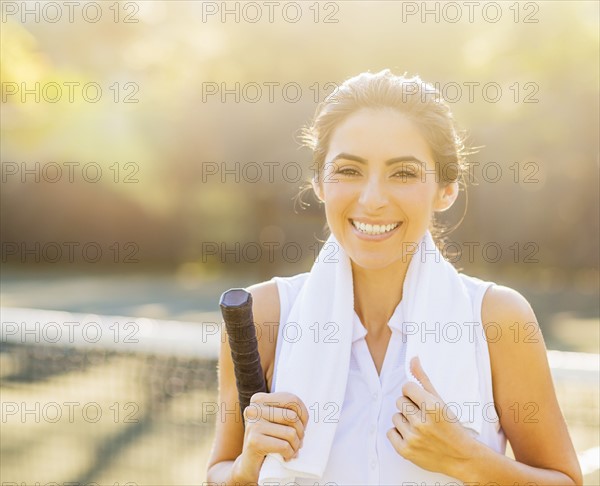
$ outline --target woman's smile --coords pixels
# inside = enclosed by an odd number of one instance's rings
[[[356,219],[350,219],[348,220],[353,232],[359,239],[367,241],[381,241],[392,237],[399,229],[402,225],[401,221],[390,223],[373,224],[364,222],[364,220]]]

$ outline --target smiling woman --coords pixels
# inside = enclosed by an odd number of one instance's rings
[[[404,275],[409,264],[405,256],[407,243],[417,244],[431,223],[433,211],[442,211],[450,207],[458,194],[458,184],[455,180],[439,182],[438,172],[440,165],[425,138],[408,116],[398,111],[387,108],[368,107],[359,109],[346,117],[332,133],[322,170],[322,177],[313,179],[314,188],[320,200],[324,202],[329,227],[350,257],[359,267],[381,270],[387,268],[387,274],[391,277],[399,271]],[[395,225],[391,231],[373,233],[373,226],[378,226],[380,230],[382,225]],[[379,241],[380,245],[369,245],[370,241]],[[400,267],[391,263],[402,259]],[[456,159],[445,164],[456,163]]]
[[[397,76],[386,70],[375,74],[363,73],[346,81],[319,106],[313,124],[304,131],[304,140],[314,151],[315,174],[311,185],[324,208],[331,235],[309,272],[251,286],[256,325],[264,329],[277,322],[276,340],[260,339],[259,351],[269,393],[257,393],[244,413],[247,428],[226,414],[217,423],[216,437],[209,465],[209,482],[273,484],[381,484],[534,483],[547,485],[582,484],[581,471],[555,395],[544,345],[535,315],[525,298],[512,289],[460,273],[441,255],[433,240],[435,214],[449,209],[456,200],[467,154],[448,107],[431,86],[414,77]],[[223,338],[219,366],[220,400],[226,410],[234,409],[237,395],[229,346]],[[540,339],[517,342],[510,330],[516,325],[535,329]],[[516,461],[505,456],[507,439],[511,444]],[[293,324],[297,332],[291,338],[287,324]]]

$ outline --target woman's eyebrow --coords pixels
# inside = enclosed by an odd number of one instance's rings
[[[385,161],[385,166],[390,166],[396,163],[403,162],[416,162],[426,168],[426,163],[420,160],[413,156],[408,155],[406,156],[395,157]],[[350,160],[358,162],[362,164],[366,164],[368,163],[367,159],[354,155],[346,153],[340,153],[331,160],[332,163],[339,159]]]

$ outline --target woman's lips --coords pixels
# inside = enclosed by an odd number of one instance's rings
[[[348,222],[352,230],[356,236],[360,239],[367,241],[380,241],[385,240],[389,238],[395,234],[401,226],[402,226],[403,222],[397,222],[399,223],[396,227],[389,231],[379,234],[372,234],[364,233],[355,227],[351,220],[349,218]]]

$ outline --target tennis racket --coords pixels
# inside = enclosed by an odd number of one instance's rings
[[[223,293],[220,300],[220,306],[228,335],[234,369],[243,424],[245,425],[243,413],[245,409],[250,403],[252,395],[258,392],[266,392],[267,390],[259,355],[252,310],[252,295],[242,288],[233,288]]]

